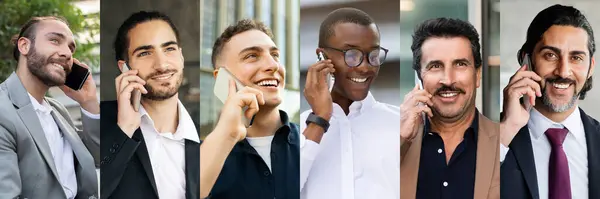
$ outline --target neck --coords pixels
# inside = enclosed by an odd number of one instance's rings
[[[251,126],[247,128],[247,137],[262,137],[274,135],[277,130],[282,126],[282,122],[280,116],[279,110],[278,110],[277,106],[260,106],[259,109],[260,111],[255,114],[253,122]]]
[[[445,120],[434,116],[431,120],[431,131],[439,133],[442,138],[446,137],[453,138],[451,137],[458,138],[462,138],[465,132],[470,126],[475,116],[475,109],[473,108],[469,110],[464,114],[458,118],[450,120]]]
[[[178,93],[172,97],[168,99],[159,101],[146,99],[142,98],[141,104],[144,108],[154,123],[154,126],[158,132],[162,133],[165,132],[169,132],[174,134],[177,128],[179,120],[178,107]]]
[[[332,101],[340,106],[346,115],[350,114],[349,113],[349,109],[350,105],[355,101],[353,101],[341,95],[337,92],[333,91],[332,93],[331,91]]]
[[[544,105],[542,101],[536,101],[536,105],[534,108],[538,111],[543,115],[554,122],[559,123],[563,121],[569,116],[573,113],[578,106],[575,104],[574,106],[567,110],[563,112],[555,112],[545,105]]]
[[[29,93],[40,103],[42,103],[44,95],[49,89],[50,88],[46,85],[28,70],[27,66],[25,61],[19,61],[19,62],[16,73],[24,87],[27,91]]]

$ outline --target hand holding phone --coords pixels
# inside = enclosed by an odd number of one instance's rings
[[[139,108],[141,104],[141,93],[139,89],[134,89],[132,93],[131,99],[131,103],[133,107],[133,108],[137,113],[139,110]],[[132,69],[126,64],[128,63],[124,63],[124,64],[123,68],[122,73],[124,73]]]
[[[139,113],[141,93],[149,93],[144,86],[146,83],[143,79],[138,76],[138,70],[131,70],[124,62],[121,68],[122,72],[115,80],[115,85],[117,94],[118,112],[117,124],[126,135],[131,138],[136,129],[140,127],[141,119]]]
[[[67,76],[65,80],[65,85],[74,90],[80,90],[83,86],[85,82],[90,74],[90,71],[86,68],[74,62],[71,68],[71,71]]]
[[[334,84],[335,79],[331,73],[328,73],[326,77],[327,84],[329,92],[331,92]],[[325,56],[324,56],[323,52],[319,52],[317,56],[318,56],[318,61],[320,61],[325,60]]]
[[[217,98],[224,104],[226,104],[227,100],[234,95],[236,95],[239,90],[245,89],[246,86],[243,84],[224,67],[220,67],[215,82],[214,89],[214,93]],[[243,106],[241,112],[242,117],[241,120],[245,127],[249,127],[251,126],[254,115],[250,117],[251,119],[246,118],[244,115],[248,110],[249,106]],[[230,81],[235,81],[235,90],[230,91]],[[257,90],[253,89],[259,92],[261,92]]]
[[[418,133],[423,131],[424,127],[424,123],[427,117],[425,116],[433,117],[433,113],[430,107],[434,104],[431,100],[432,95],[423,89],[423,85],[415,72],[415,81],[416,85],[409,93],[405,95],[403,103],[400,106],[400,124],[401,128],[400,132],[401,138],[401,144],[405,142],[405,141],[409,141],[416,137]]]

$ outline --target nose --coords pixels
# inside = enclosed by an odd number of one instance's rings
[[[157,51],[156,53],[154,67],[156,70],[161,71],[167,70],[170,66],[168,62],[167,56],[161,51]]]
[[[554,74],[561,77],[562,78],[567,78],[572,75],[572,69],[571,64],[569,61],[568,57],[565,57],[561,59],[558,65],[554,71]]]
[[[71,59],[72,57],[73,52],[71,50],[68,45],[61,45],[57,53],[59,57],[66,59],[67,61]]]
[[[445,67],[444,71],[443,69],[442,79],[441,77],[440,82],[441,84],[450,85],[455,82],[455,75],[453,70],[452,67]]]
[[[262,65],[265,66],[264,69],[266,72],[270,72],[274,73],[278,71],[281,66],[280,62],[273,57],[273,56],[269,54],[270,55],[266,56],[266,59],[262,59],[266,62]]]

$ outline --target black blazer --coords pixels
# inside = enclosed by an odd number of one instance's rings
[[[110,101],[108,102],[101,102],[101,157],[102,157],[100,174],[101,178],[101,198],[128,199],[158,199],[157,189],[147,148],[139,127],[135,132],[131,139],[123,133],[117,124],[117,105],[116,101]],[[199,144],[189,140],[185,140],[185,147],[186,189],[186,199],[199,199]]]
[[[509,146],[510,149],[506,155],[505,159],[501,166],[501,198],[506,199],[539,199],[538,183],[548,183],[546,182],[538,182],[537,178],[535,165],[531,141],[527,126],[524,126],[514,138]],[[600,124],[596,120],[589,116],[580,108],[581,117],[585,131],[588,155],[588,165],[589,171],[588,175],[589,183],[589,198],[600,198],[600,163]]]

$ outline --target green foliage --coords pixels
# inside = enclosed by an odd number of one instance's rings
[[[10,41],[13,36],[19,33],[21,26],[27,22],[31,17],[38,16],[61,16],[67,20],[72,31],[77,38],[77,49],[74,57],[85,63],[91,67],[93,71],[99,71],[99,55],[92,53],[93,48],[98,45],[91,39],[95,36],[99,34],[99,14],[94,14],[86,16],[79,9],[73,5],[71,0],[0,0],[0,82],[4,81],[14,70],[16,66],[16,62],[12,56],[14,46]]]

